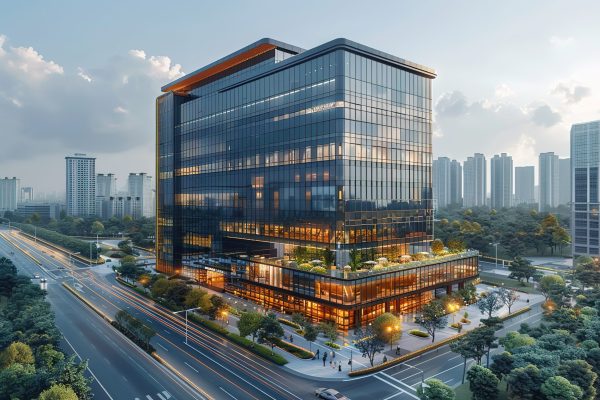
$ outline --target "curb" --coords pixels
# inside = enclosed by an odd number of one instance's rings
[[[41,262],[26,250],[22,248],[11,240],[11,239],[6,236],[2,233],[0,233],[0,236],[14,247],[20,251],[35,262],[36,264],[41,266],[42,264]]]
[[[152,352],[151,355],[155,360],[165,367],[171,372],[190,386],[196,390],[208,399],[215,399],[207,393],[202,389],[193,383],[191,380],[181,373],[169,363],[161,357],[155,352]]]
[[[63,281],[62,286],[64,287],[87,306],[91,309],[97,314],[110,324],[112,325],[113,319],[100,310],[90,302],[82,296],[74,289],[69,285]]]

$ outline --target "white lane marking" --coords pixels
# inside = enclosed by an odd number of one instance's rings
[[[163,397],[161,393],[157,393],[157,397],[158,396],[160,400],[166,400],[165,397]]]
[[[168,399],[172,397],[169,392],[165,390],[165,391],[162,392],[162,394],[166,397],[164,398]]]
[[[390,396],[389,396],[383,400],[388,400],[393,398],[402,394],[404,394],[404,392],[399,391],[399,392]]]
[[[149,400],[153,400],[153,399],[150,395],[146,395],[146,398]]]
[[[448,383],[453,381],[455,378],[450,378],[452,379],[449,379],[443,382],[446,384],[448,384]]]
[[[445,370],[440,372],[439,373],[426,378],[426,379],[430,379],[440,375],[442,374],[458,367],[462,367],[463,365],[463,363],[459,363],[461,364],[456,365]],[[471,363],[467,362],[467,370],[469,366]],[[412,385],[415,386],[416,386],[420,384],[420,381],[419,383]]]
[[[111,400],[115,400],[110,395],[106,389],[91,370],[88,365],[87,369],[105,393],[109,398]],[[82,359],[78,353],[63,333],[63,337],[67,343],[71,348],[80,360],[81,361],[83,360]]]
[[[373,375],[373,377],[395,388],[401,392],[402,393],[404,393],[418,400],[420,400],[419,397],[416,396],[393,384],[382,378],[376,374],[377,375]],[[397,392],[396,396],[398,394]]]
[[[164,350],[168,352],[169,350],[159,343],[157,341],[157,345],[164,349]]]
[[[238,399],[223,388],[219,386],[220,390],[221,390],[232,398],[236,400]]]
[[[416,391],[413,387],[408,385],[400,380],[393,377],[383,372],[380,372],[380,374],[385,376],[385,377],[390,379],[406,387],[411,390]]]
[[[163,329],[167,334],[171,335],[172,333],[169,331],[165,329]]]
[[[194,347],[188,344],[183,343],[209,360],[218,365],[222,368],[226,370],[237,377],[239,379],[243,381],[257,390],[262,393],[269,398],[273,400],[277,400],[276,399],[268,394],[258,387],[242,377],[230,369],[216,361],[213,357],[210,357],[205,354]],[[300,398],[287,391],[288,390],[282,389],[284,390],[300,400],[302,400]]]
[[[186,365],[197,373],[199,373],[199,371],[192,366],[186,362],[183,363]]]

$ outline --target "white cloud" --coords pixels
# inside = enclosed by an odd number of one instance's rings
[[[560,82],[552,91],[553,94],[561,95],[563,97],[563,101],[568,104],[574,104],[580,102],[582,99],[591,95],[591,89],[588,87],[572,84],[567,84]]]
[[[4,44],[6,41],[6,36],[4,35],[0,35],[0,56],[3,56],[6,52],[3,48]]]
[[[551,45],[558,48],[562,48],[570,46],[574,44],[576,40],[572,37],[563,37],[557,36],[555,35],[550,37],[549,41]]]
[[[114,108],[113,111],[118,114],[128,114],[129,112],[129,111],[121,106],[118,106]]]
[[[539,126],[548,127],[554,126],[562,120],[561,115],[547,104],[531,105],[529,111],[532,122]]]
[[[12,103],[14,105],[19,108],[23,107],[23,103],[19,100],[13,97],[11,97],[10,100]]]
[[[63,75],[64,71],[63,67],[53,61],[48,61],[44,60],[44,57],[31,47],[20,47],[14,48],[12,46],[7,54],[8,58],[7,65],[11,68],[19,71],[34,79],[43,79],[43,78],[53,74]]]
[[[515,93],[508,85],[503,83],[504,84],[498,85],[495,89],[495,96],[500,99],[502,99],[510,97],[514,95]]]
[[[514,165],[531,165],[532,161],[537,158],[536,149],[536,142],[535,138],[526,134],[520,134],[515,144],[508,149],[509,153],[513,156]]]
[[[173,64],[170,58],[166,56],[152,56],[148,59],[153,69],[153,73],[158,77],[166,76],[171,80],[178,78],[184,75],[182,68],[180,64]]]
[[[141,50],[133,49],[131,50],[129,50],[128,54],[134,57],[142,59],[146,59],[146,55],[145,51]]]
[[[84,71],[81,67],[78,67],[78,73],[77,75],[89,83],[93,82],[91,76]]]

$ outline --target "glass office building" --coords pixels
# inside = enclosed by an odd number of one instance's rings
[[[157,99],[157,269],[163,273],[189,275],[208,285],[254,299],[271,307],[302,311],[315,319],[330,318],[345,326],[365,322],[384,309],[411,310],[431,297],[434,289],[462,283],[478,275],[476,254],[409,272],[408,264],[395,272],[368,273],[365,277],[341,269],[349,262],[352,250],[392,260],[428,250],[432,229],[431,156],[431,82],[435,75],[434,70],[344,39],[337,39],[307,51],[275,40],[263,39],[161,88],[165,93]],[[296,269],[287,261],[297,248],[328,249],[335,254],[335,269],[324,274]]]

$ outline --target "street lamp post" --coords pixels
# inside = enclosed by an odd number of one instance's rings
[[[187,346],[188,342],[188,313],[189,311],[193,311],[202,308],[200,307],[194,307],[196,308],[192,308],[175,312],[174,313],[174,314],[178,314],[182,312],[185,312],[185,343]]]
[[[73,253],[69,253],[69,260],[70,270],[72,278],[73,285],[75,284],[74,273],[74,269],[73,271],[74,264],[72,258],[73,254],[74,255],[80,254],[80,252],[77,252]]]
[[[498,247],[499,243],[497,242],[493,243],[489,243],[489,245],[491,245],[495,247],[495,269],[499,268],[498,267]]]

